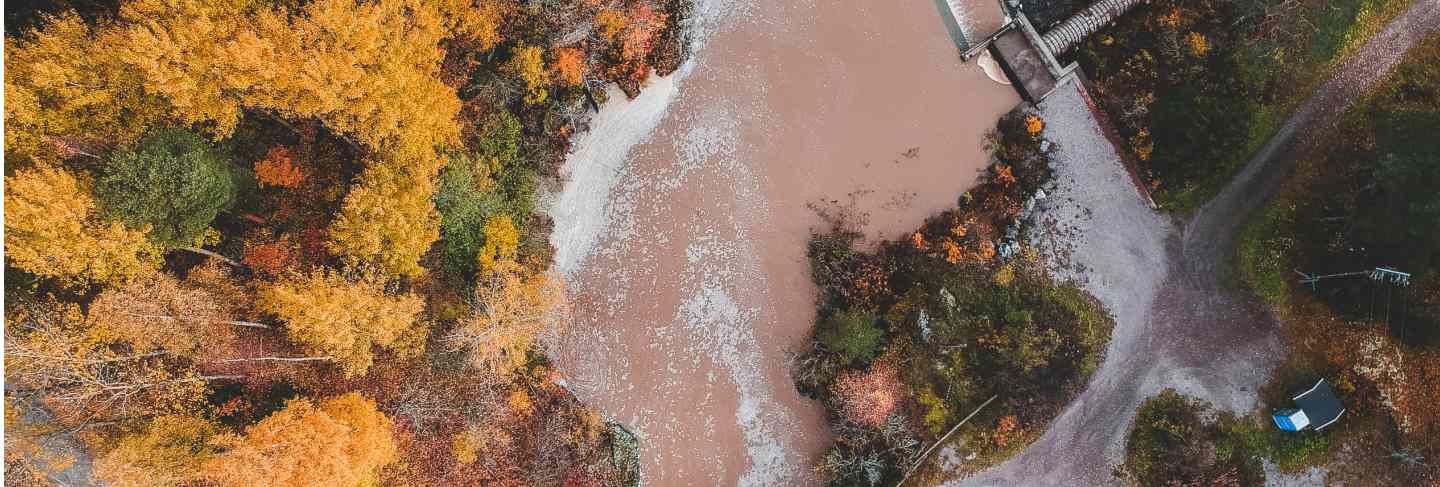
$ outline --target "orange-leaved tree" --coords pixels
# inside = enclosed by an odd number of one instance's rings
[[[290,400],[284,409],[245,429],[244,435],[222,435],[216,442],[225,450],[203,465],[203,476],[222,486],[279,487],[322,485],[349,486],[372,485],[379,470],[398,459],[392,421],[379,411],[373,401],[353,392],[326,400],[317,405],[307,399]]]
[[[423,300],[414,294],[392,295],[386,292],[383,280],[367,276],[351,280],[333,271],[324,269],[304,274],[291,274],[259,289],[257,304],[263,310],[285,320],[285,330],[290,339],[310,352],[332,358],[349,377],[365,373],[372,364],[376,346],[404,353],[415,350],[396,349],[407,342],[401,339],[417,325],[417,318],[424,306]]]
[[[265,157],[254,164],[254,170],[257,181],[263,186],[272,186],[291,189],[298,187],[304,179],[304,174],[295,161],[291,150],[285,146],[276,146],[269,149]]]
[[[102,292],[89,307],[88,318],[97,333],[130,343],[137,351],[146,352],[162,350],[173,354],[195,358],[214,356],[218,348],[225,348],[235,339],[237,327],[271,328],[267,325],[240,319],[248,298],[245,288],[234,282],[219,262],[212,260],[192,270],[184,283],[164,273],[154,272],[133,280],[123,287]]]
[[[13,266],[38,275],[54,278],[64,284],[120,283],[141,272],[157,267],[159,258],[158,251],[147,241],[143,230],[129,230],[122,223],[105,221],[99,216],[95,203],[82,183],[66,170],[45,165],[17,171],[14,176],[5,178],[5,243],[6,257]]]
[[[566,85],[577,86],[583,83],[586,65],[585,54],[581,49],[565,47],[552,50],[552,67],[556,79]]]

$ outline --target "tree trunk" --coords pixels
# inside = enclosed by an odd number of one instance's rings
[[[265,324],[253,322],[236,320],[231,320],[227,321],[223,321],[223,323],[232,325],[237,326],[268,329],[273,329],[273,326]]]
[[[245,267],[244,265],[220,254],[202,248],[192,247],[182,247],[181,249],[220,260],[234,267]]]
[[[273,329],[273,326],[261,323],[237,320],[221,320],[220,323],[237,326],[268,329]],[[192,319],[165,315],[155,315],[131,313],[126,312],[128,315],[140,318],[173,321],[179,320],[196,321]]]
[[[260,357],[246,358],[218,360],[217,363],[233,363],[259,361],[286,362],[326,361],[332,361],[334,357],[326,356],[319,357]]]

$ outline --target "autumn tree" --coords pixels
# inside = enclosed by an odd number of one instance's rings
[[[223,348],[236,338],[236,330],[240,328],[271,328],[264,324],[241,320],[240,314],[247,297],[243,287],[230,282],[231,278],[218,262],[211,261],[191,271],[191,276],[183,283],[167,274],[155,272],[131,281],[126,286],[101,293],[89,307],[88,318],[98,332],[128,342],[140,352],[160,350],[179,355],[197,357],[214,354],[217,348]]]
[[[102,28],[94,30],[76,13],[66,12],[57,16],[44,18],[44,28],[17,37],[5,36],[5,145],[8,156],[32,156],[43,161],[54,162],[56,157],[78,152],[97,160],[96,151],[79,149],[67,151],[56,149],[133,143],[152,124],[165,118],[168,107],[163,98],[143,90],[143,74],[118,56],[125,48],[115,30]]]
[[[423,299],[412,294],[393,296],[387,293],[383,282],[371,276],[350,280],[333,271],[323,269],[305,274],[294,274],[262,287],[258,294],[258,307],[286,321],[285,330],[290,339],[312,353],[330,357],[350,376],[362,374],[373,364],[375,347],[394,349],[405,342],[401,340],[417,323],[417,318],[424,306]]]
[[[478,264],[481,272],[493,272],[501,261],[514,261],[517,255],[519,242],[519,232],[508,215],[500,214],[486,221],[483,231],[484,243],[478,254]]]
[[[217,448],[210,442],[221,430],[216,424],[201,417],[169,415],[154,418],[141,430],[121,437],[114,448],[95,460],[94,469],[95,477],[109,485],[143,487],[166,487],[186,484],[200,479],[199,468],[215,455]]]
[[[544,48],[537,46],[527,46],[522,44],[512,48],[511,59],[504,67],[504,71],[520,80],[524,85],[527,93],[524,99],[527,104],[536,105],[544,103],[548,98],[549,74],[545,67],[543,58]]]
[[[453,349],[466,351],[472,364],[479,368],[507,372],[515,370],[524,365],[527,353],[534,345],[537,335],[551,327],[563,325],[566,310],[563,283],[559,277],[552,273],[525,275],[523,268],[512,260],[499,260],[491,271],[481,276],[475,291],[475,306],[473,315],[445,338]]]
[[[877,360],[867,369],[862,371],[846,371],[840,374],[833,387],[833,396],[838,400],[841,414],[844,418],[854,423],[874,427],[882,425],[908,395],[908,388],[900,381],[899,370],[895,359],[892,354]]]
[[[447,34],[444,19],[429,5],[411,0],[382,0],[362,3],[340,0],[309,2],[297,16],[283,9],[253,7],[250,1],[203,2],[196,0],[139,0],[126,3],[120,12],[125,23],[126,62],[142,70],[148,89],[171,100],[178,117],[189,122],[213,122],[217,136],[229,134],[245,106],[275,112],[295,118],[317,117],[337,132],[351,135],[374,149],[390,143],[426,148],[446,143],[458,133],[453,117],[459,111],[456,95],[434,77],[443,53],[436,47]],[[304,72],[293,73],[298,66],[306,66]]]
[[[352,392],[315,404],[307,399],[290,400],[282,410],[245,429],[244,435],[222,435],[216,442],[225,450],[204,464],[202,476],[223,486],[280,487],[311,485],[373,485],[379,470],[396,460],[398,456],[392,421],[379,411],[372,400]]]
[[[278,275],[295,265],[298,260],[296,245],[286,236],[282,236],[272,241],[247,241],[244,250],[243,261],[246,266],[260,274],[268,276]]]
[[[501,42],[502,38],[500,30],[502,22],[517,7],[509,0],[440,0],[437,5],[442,14],[454,24],[453,29],[459,39],[474,42],[476,52],[489,51]]]
[[[628,25],[628,20],[623,12],[617,9],[608,8],[600,10],[596,15],[594,22],[601,36],[606,40],[612,43],[620,41],[620,35]]]
[[[156,244],[165,248],[182,248],[195,246],[196,240],[220,212],[228,208],[235,199],[236,189],[231,169],[222,156],[200,137],[183,129],[167,128],[148,134],[135,149],[118,152],[110,161],[96,184],[97,197],[108,212],[114,214],[133,228],[150,228],[148,235]]]
[[[254,170],[257,181],[263,186],[271,186],[290,189],[296,188],[304,179],[304,174],[300,168],[295,162],[293,154],[289,147],[283,146],[276,146],[269,149],[265,157],[254,164]]]
[[[585,63],[585,52],[579,49],[568,48],[559,48],[552,51],[552,67],[555,79],[568,86],[578,86],[584,81]]]
[[[431,200],[434,189],[434,177],[416,174],[416,169],[396,161],[373,162],[362,174],[360,183],[351,190],[330,229],[329,249],[342,255],[352,264],[372,264],[392,275],[417,276],[425,272],[419,263],[421,257],[439,237],[439,217]]]
[[[68,427],[78,427],[90,422],[123,419],[152,414],[188,413],[203,404],[207,380],[224,378],[203,376],[161,352],[138,352],[113,339],[92,334],[77,305],[36,302],[28,298],[7,298],[5,337],[5,370],[8,396],[12,395],[23,401],[33,401],[56,414],[56,423]]]
[[[16,267],[38,275],[54,278],[65,284],[117,283],[158,264],[159,254],[145,238],[143,231],[128,229],[118,222],[107,222],[98,216],[95,205],[83,184],[69,172],[59,168],[44,165],[31,169],[24,169],[5,179],[5,248],[7,261]]]
[[[655,39],[660,30],[664,28],[666,17],[664,13],[657,11],[646,2],[638,2],[626,12],[627,21],[624,34],[620,41],[622,59],[634,61],[642,60],[652,50]]]

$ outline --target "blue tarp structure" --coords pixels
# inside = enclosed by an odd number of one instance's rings
[[[1297,408],[1292,408],[1277,410],[1272,417],[1280,429],[1288,431],[1302,431],[1312,428],[1317,432],[1337,421],[1343,414],[1345,409],[1326,381],[1322,378],[1310,389],[1294,397]]]

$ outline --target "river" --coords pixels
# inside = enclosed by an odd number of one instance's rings
[[[556,267],[565,275],[575,317],[569,331],[549,341],[550,350],[573,392],[637,433],[642,442],[642,472],[645,485],[803,485],[812,482],[812,465],[829,440],[821,407],[796,393],[786,368],[786,353],[805,344],[814,315],[816,292],[809,279],[804,245],[819,220],[809,204],[851,205],[866,215],[868,239],[897,238],[932,214],[955,204],[985,165],[983,137],[999,116],[1020,102],[1012,88],[990,81],[974,63],[962,64],[941,4],[926,0],[834,2],[698,0],[693,58],[672,76],[652,79],[638,99],[627,100],[615,90],[566,160],[566,187],[549,202],[555,222]],[[973,3],[959,30],[973,32],[998,24],[998,2],[965,0]]]

